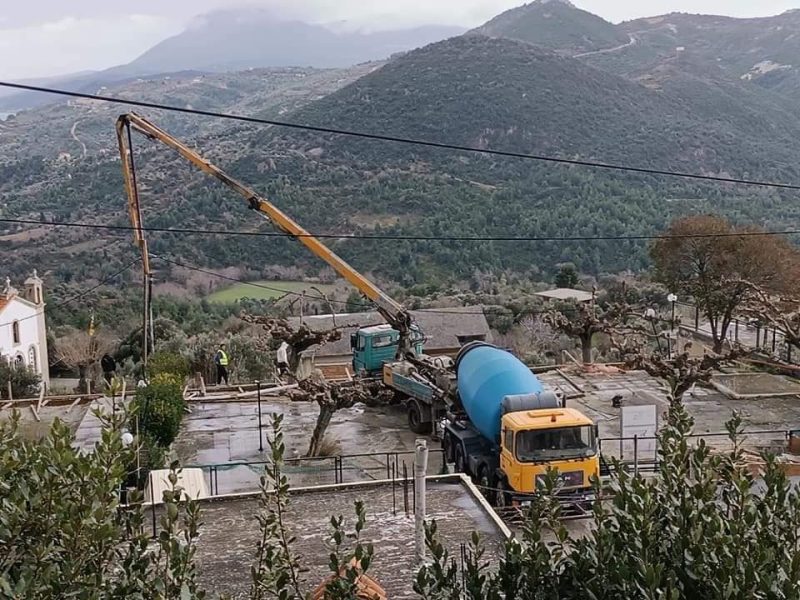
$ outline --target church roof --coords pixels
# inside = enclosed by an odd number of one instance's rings
[[[0,296],[0,312],[2,312],[6,306],[10,303],[10,300],[5,297],[1,295]]]

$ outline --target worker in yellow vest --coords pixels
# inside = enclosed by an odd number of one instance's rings
[[[229,358],[227,354],[225,344],[220,344],[219,348],[215,356],[215,363],[217,367],[217,384],[221,386],[223,379],[226,385],[228,385],[228,375],[227,368],[229,364]]]

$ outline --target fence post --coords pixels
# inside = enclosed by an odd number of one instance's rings
[[[150,484],[151,504],[152,521],[153,533],[153,538],[157,538],[156,512],[155,505],[155,492],[153,483],[153,479],[152,470],[149,473]]]
[[[737,343],[739,342],[739,323],[738,319],[735,319],[734,324],[735,322],[735,332],[734,336]]]
[[[790,365],[792,361],[791,356],[791,343],[790,345],[787,341],[787,363],[790,363]]]
[[[425,439],[420,438],[416,440],[416,446],[414,470],[414,476],[416,484],[415,491],[415,554],[416,562],[419,566],[424,562],[426,552],[424,523],[426,515],[426,481],[428,457],[428,451],[427,444]]]
[[[699,306],[695,306],[695,331],[699,331],[699,325],[700,311]]]
[[[775,353],[776,349],[776,333],[777,335],[776,329],[777,328],[773,327],[773,333],[772,346],[772,350],[773,354]]]
[[[259,451],[263,452],[262,420],[261,397],[261,382],[257,380],[256,382],[257,388],[257,396],[258,424],[259,446]]]
[[[638,476],[639,472],[638,465],[638,435],[635,434],[633,439],[634,445],[634,476]]]

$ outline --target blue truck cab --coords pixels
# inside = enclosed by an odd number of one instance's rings
[[[351,335],[351,347],[353,354],[353,365],[355,373],[377,374],[381,372],[385,363],[396,361],[400,335],[391,325],[383,324],[360,329]],[[422,353],[423,337],[419,329],[414,329],[412,335],[412,344],[415,354],[419,355]]]

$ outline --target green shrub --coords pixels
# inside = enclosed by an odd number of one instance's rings
[[[8,399],[8,383],[11,382],[12,393],[14,398],[23,398],[35,396],[38,391],[38,387],[40,383],[40,376],[28,367],[23,367],[15,368],[11,366],[4,360],[0,360],[0,398],[4,398]]]
[[[137,389],[135,401],[136,409],[139,419],[139,431],[152,437],[159,446],[168,447],[177,435],[185,406],[182,390],[182,381],[178,376],[169,374],[160,374],[152,377],[149,386]]]
[[[190,372],[189,360],[178,353],[160,350],[152,355],[148,361],[149,372],[153,376],[165,374],[175,375],[183,381],[189,376]]]

